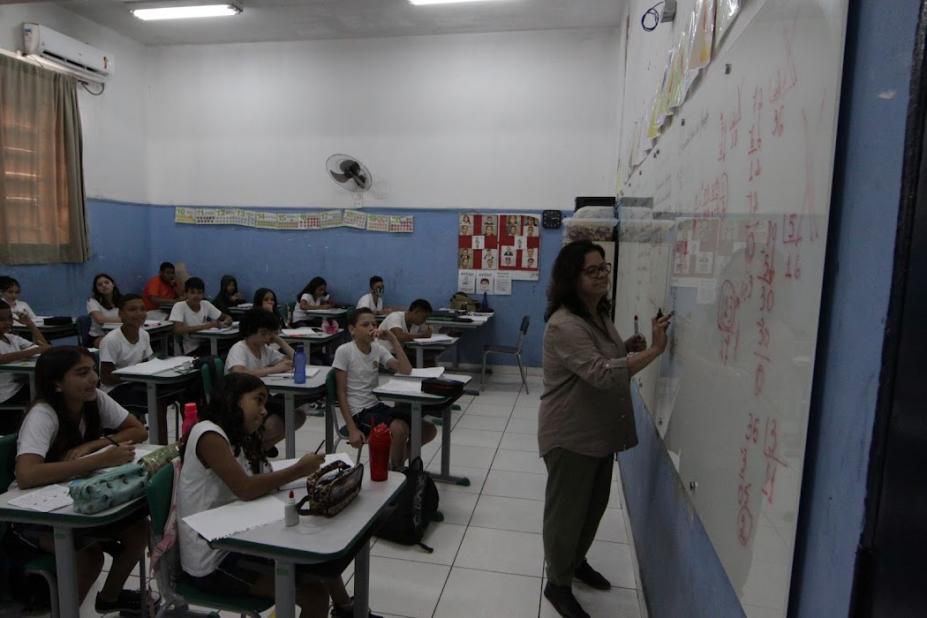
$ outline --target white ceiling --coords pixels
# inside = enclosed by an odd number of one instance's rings
[[[242,0],[243,13],[235,17],[181,21],[143,22],[133,17],[123,0],[62,0],[54,3],[142,43],[152,45],[197,44],[406,36],[474,32],[489,32],[618,26],[623,0],[510,0],[418,7],[410,5],[407,0]]]

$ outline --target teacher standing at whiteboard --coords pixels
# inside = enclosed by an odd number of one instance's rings
[[[601,247],[584,239],[564,245],[554,263],[549,290],[543,348],[544,392],[541,398],[538,435],[540,453],[548,470],[544,510],[543,535],[548,581],[543,593],[561,615],[573,618],[589,617],[571,591],[574,577],[594,588],[608,591],[611,583],[585,561],[608,502],[615,453],[636,446],[637,440],[630,394],[630,377],[651,363],[666,349],[669,317],[653,318],[651,346],[640,334],[623,342],[611,320],[608,296],[611,270]]]

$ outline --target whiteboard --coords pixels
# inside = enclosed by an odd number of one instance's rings
[[[846,0],[769,0],[755,11],[736,37],[722,47],[656,146],[624,185],[623,195],[652,199],[651,212],[638,208],[620,214],[616,324],[622,334],[633,331],[633,315],[640,315],[644,332],[649,335],[649,319],[659,309],[676,311],[668,353],[634,379],[685,487],[748,616],[785,616],[788,599],[821,297],[846,16]]]

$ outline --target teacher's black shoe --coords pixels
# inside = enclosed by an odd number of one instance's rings
[[[593,569],[585,559],[575,570],[573,575],[581,581],[591,587],[600,590],[609,590],[611,586],[610,582],[600,573]]]
[[[558,586],[548,582],[544,589],[544,595],[560,615],[566,618],[590,618],[589,614],[585,612],[573,594],[570,586]]]

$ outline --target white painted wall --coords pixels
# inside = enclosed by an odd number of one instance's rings
[[[22,49],[22,22],[40,23],[114,54],[117,72],[107,85],[103,96],[95,97],[81,90],[79,101],[82,121],[84,152],[85,190],[88,197],[98,197],[130,202],[148,202],[146,146],[147,49],[109,29],[48,3],[0,5],[0,48],[12,51]]]
[[[600,29],[282,43],[165,47],[148,49],[151,62],[148,139],[150,202],[163,204],[306,207],[342,207],[352,205],[352,197],[328,181],[323,165],[328,154],[346,151],[367,163],[377,182],[365,205],[432,208],[489,207],[505,209],[570,208],[576,195],[614,194],[618,139],[619,33],[612,29]]]

